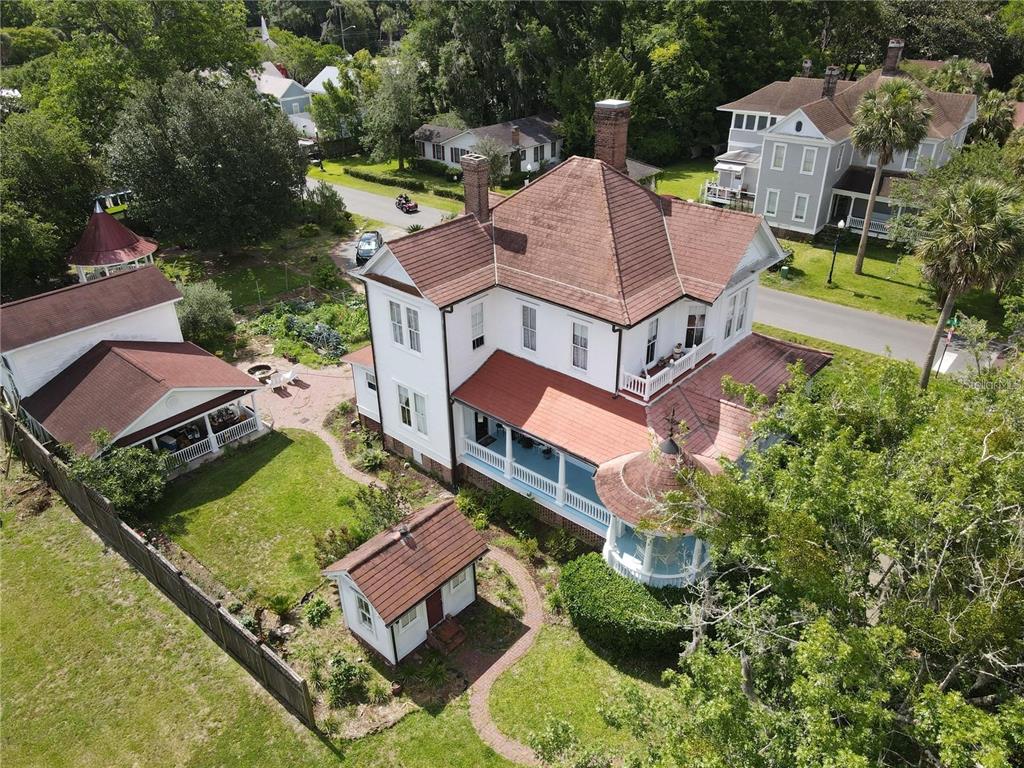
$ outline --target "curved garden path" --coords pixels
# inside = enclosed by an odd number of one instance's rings
[[[489,698],[492,687],[497,678],[526,654],[533,644],[543,622],[543,615],[541,597],[528,570],[515,557],[501,550],[491,549],[484,557],[497,563],[513,579],[523,598],[524,610],[522,621],[528,630],[500,657],[489,666],[473,683],[470,690],[469,708],[472,724],[481,739],[502,756],[517,763],[538,767],[540,763],[529,747],[501,733],[492,718],[489,709]]]
[[[324,427],[324,421],[330,411],[342,401],[350,399],[355,395],[351,372],[348,365],[328,366],[314,369],[269,355],[260,355],[256,358],[237,363],[237,367],[244,370],[257,362],[269,362],[281,371],[295,370],[297,381],[280,392],[265,388],[256,392],[257,403],[264,420],[272,420],[274,428],[294,428],[309,431],[321,438],[329,446],[335,466],[346,476],[362,484],[374,484],[376,479],[352,466],[338,438]]]

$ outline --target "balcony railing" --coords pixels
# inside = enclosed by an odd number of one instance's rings
[[[558,483],[531,470],[524,466],[513,461],[511,474],[513,478],[553,498],[557,498],[558,488]]]
[[[641,398],[646,401],[692,368],[712,351],[714,339],[706,339],[698,346],[694,348],[676,360],[670,360],[659,370],[651,375],[637,375],[622,370],[621,385],[622,389]]]
[[[718,204],[745,211],[752,211],[755,199],[755,193],[716,184],[711,181],[707,181],[702,185],[701,202]]]
[[[605,507],[571,490],[565,489],[565,505],[575,510],[591,517],[605,525],[611,524],[611,514]]]
[[[471,440],[464,440],[463,449],[463,453],[467,454],[485,463],[503,473],[505,472],[506,464],[506,458],[502,455],[495,452]]]

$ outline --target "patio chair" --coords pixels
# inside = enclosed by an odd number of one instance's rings
[[[274,372],[270,377],[267,383],[267,387],[274,391],[283,385],[284,373],[278,372]]]
[[[296,379],[297,375],[294,368],[280,375],[281,381],[280,385],[283,386],[293,383]]]

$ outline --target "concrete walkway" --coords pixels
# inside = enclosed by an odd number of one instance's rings
[[[527,631],[480,675],[476,676],[470,670],[470,679],[475,679],[470,689],[469,708],[471,720],[475,730],[482,740],[498,753],[507,759],[523,765],[539,766],[540,762],[529,747],[502,734],[492,719],[489,709],[489,698],[492,687],[497,678],[526,654],[532,646],[543,621],[541,597],[528,570],[513,556],[501,550],[491,549],[484,558],[493,561],[510,575],[522,595],[524,606],[523,624],[527,627]]]
[[[343,198],[347,210],[404,230],[413,223],[428,227],[440,223],[446,212],[423,205],[419,205],[419,212],[415,214],[405,214],[395,207],[394,200],[400,190],[395,187],[395,196],[389,197],[307,176],[307,186],[313,187],[318,183],[326,183],[336,189]],[[416,200],[415,193],[412,198]]]
[[[330,411],[342,401],[354,397],[354,387],[349,366],[332,366],[314,369],[271,356],[257,356],[256,359],[237,363],[236,367],[244,370],[259,362],[271,363],[280,371],[294,370],[297,374],[295,382],[279,392],[265,388],[256,393],[257,404],[264,421],[272,421],[275,429],[296,428],[311,432],[323,440],[330,449],[335,466],[348,477],[362,484],[373,484],[376,479],[352,466],[338,439],[325,428],[323,423]]]
[[[761,286],[754,315],[756,321],[875,354],[886,355],[888,349],[894,359],[911,361],[920,367],[924,364],[934,327],[866,311],[847,307]],[[947,370],[957,370],[965,364],[966,355],[958,354]],[[947,360],[959,350],[955,343],[950,349]]]

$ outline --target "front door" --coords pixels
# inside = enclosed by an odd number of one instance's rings
[[[485,415],[475,411],[475,437],[477,442],[479,442],[488,435],[489,431],[488,417]]]
[[[433,627],[442,621],[443,617],[443,607],[441,591],[442,590],[438,589],[426,598],[426,602],[428,623],[428,627]]]

